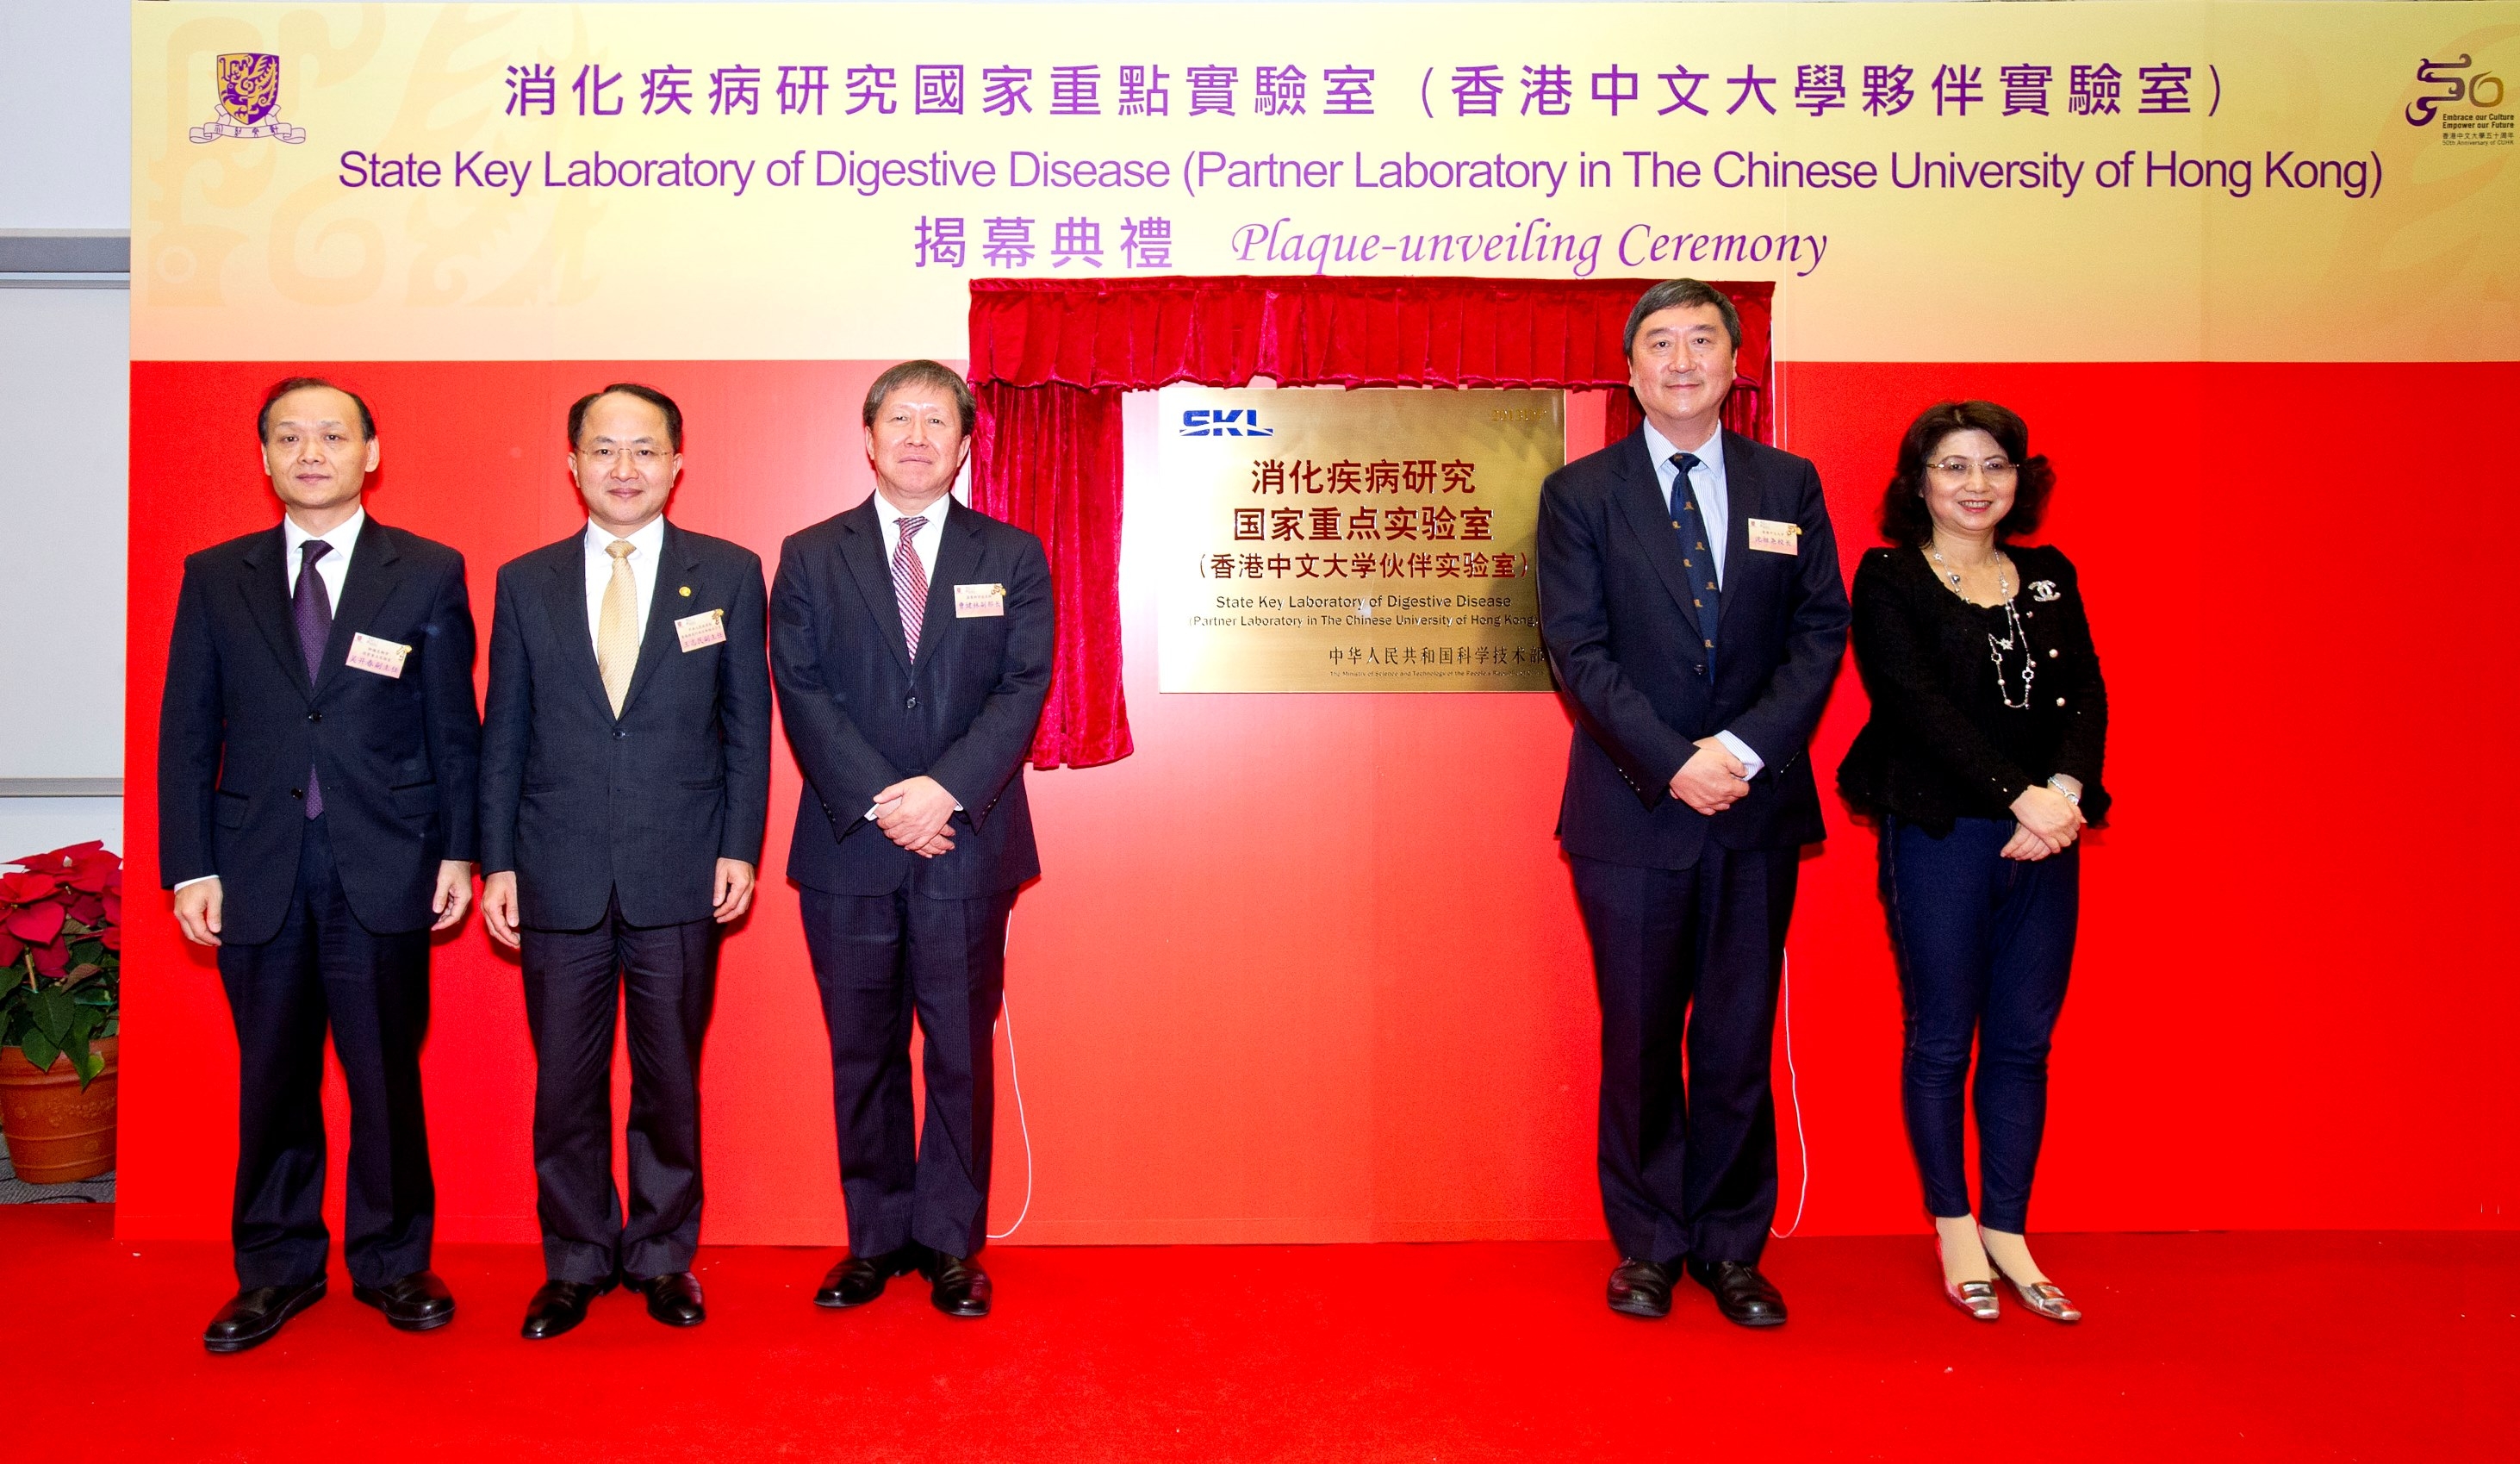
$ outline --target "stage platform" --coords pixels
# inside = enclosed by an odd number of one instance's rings
[[[436,1334],[403,1336],[353,1301],[337,1267],[332,1296],[258,1351],[213,1358],[197,1338],[231,1284],[221,1246],[114,1241],[105,1207],[0,1209],[0,1289],[12,1309],[8,1350],[21,1444],[119,1460],[543,1460],[1157,1461],[1804,1460],[2513,1460],[2520,1445],[2520,1234],[2278,1233],[2042,1236],[2041,1256],[2091,1315],[2070,1329],[2010,1309],[1999,1324],[1972,1323],[1940,1301],[1926,1238],[1792,1239],[1769,1252],[1794,1319],[1775,1333],[1731,1328],[1693,1286],[1660,1324],[1615,1317],[1599,1302],[1610,1253],[1588,1244],[992,1250],[1000,1314],[977,1324],[936,1315],[914,1277],[861,1311],[824,1313],[808,1298],[835,1252],[708,1248],[698,1263],[712,1316],[694,1332],[668,1332],[621,1293],[604,1299],[578,1333],[529,1346],[515,1331],[540,1263],[527,1246],[444,1246],[437,1265],[459,1298],[458,1320]]]

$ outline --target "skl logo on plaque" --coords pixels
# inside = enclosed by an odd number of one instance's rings
[[[200,145],[222,137],[246,139],[270,138],[286,144],[301,144],[305,139],[305,129],[276,119],[282,62],[277,55],[261,53],[227,53],[214,58],[218,113],[209,122],[189,129],[190,141]]]
[[[1159,438],[1159,685],[1162,692],[1547,691],[1551,682],[1537,628],[1537,586],[1532,559],[1541,480],[1564,462],[1563,393],[1544,390],[1171,388],[1161,394],[1162,421],[1180,426]]]

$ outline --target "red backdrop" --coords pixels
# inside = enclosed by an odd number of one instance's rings
[[[2520,1093],[2506,1050],[2520,1011],[2501,944],[2515,857],[2493,832],[2515,747],[2505,548],[2520,532],[2506,479],[2520,366],[1787,364],[1778,402],[1785,444],[1819,460],[1849,557],[1864,545],[1899,427],[1936,396],[1988,395],[2022,410],[2061,475],[2049,534],[2081,564],[2113,691],[2116,827],[2092,838],[2082,952],[2059,1044],[2039,1228],[2505,1226],[2520,1167]],[[1545,696],[1161,696],[1153,689],[1152,589],[1124,563],[1122,601],[1136,755],[1107,767],[1030,774],[1048,873],[1015,907],[1009,993],[1034,1178],[1018,1242],[1433,1239],[1598,1235],[1591,1161],[1595,1025],[1586,955],[1552,829],[1567,722]],[[693,424],[677,522],[775,554],[781,537],[868,492],[854,407],[880,363],[343,364],[378,409],[385,453],[372,512],[463,549],[485,634],[494,567],[580,522],[560,462],[564,405],[589,386],[631,375],[676,394]],[[154,890],[155,717],[182,554],[277,519],[248,425],[273,365],[134,364],[125,1025],[119,1231],[129,1237],[223,1235],[234,1139],[234,1043],[211,961],[181,943]],[[709,1242],[836,1243],[843,1235],[822,1033],[783,859],[797,783],[781,747],[763,898],[728,946],[705,1072]],[[1810,1169],[1806,1232],[1920,1228],[1895,1100],[1899,1026],[1866,834],[1832,811],[1835,838],[1808,866],[1792,943],[1792,1079]],[[530,1239],[529,1055],[516,972],[472,922],[440,946],[426,1074],[445,1237]],[[1003,1059],[997,1229],[1024,1203],[1027,1154]],[[1850,673],[1822,725],[1815,758],[1831,770],[1865,712]],[[1785,1219],[1803,1195],[1792,1104],[1786,1108]],[[1133,407],[1133,464],[1153,420]]]

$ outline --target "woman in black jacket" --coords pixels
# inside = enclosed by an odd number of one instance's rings
[[[1868,551],[1855,577],[1853,641],[1871,714],[1838,772],[1841,792],[1879,826],[1880,889],[1898,960],[1906,1017],[1902,1100],[1935,1229],[1948,1299],[1982,1321],[1998,1317],[1997,1276],[2009,1280],[2028,1308],[2064,1323],[2082,1315],[2032,1259],[2022,1232],[2045,1119],[2048,1043],[2067,986],[2078,915],[2079,833],[2107,810],[2101,776],[2107,699],[2074,567],[2058,550],[2013,543],[2036,528],[2054,479],[2044,457],[2029,456],[2025,423],[2001,405],[1975,401],[1934,405],[1907,430],[1881,514],[1890,548]],[[1974,1038],[1981,1208],[1972,1219],[1963,1158],[1964,1099]]]

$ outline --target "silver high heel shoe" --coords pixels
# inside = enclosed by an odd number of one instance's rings
[[[1951,1304],[1976,1320],[1990,1322],[2000,1320],[2000,1305],[1996,1287],[1992,1281],[1974,1280],[1956,1282],[1949,1279],[1947,1272],[1943,1284],[1944,1295]],[[1942,1258],[1942,1243],[1937,1235],[1936,1252],[1938,1268]]]
[[[2050,1282],[2024,1282],[2006,1275],[1990,1255],[1989,1261],[1999,1275],[2013,1285],[2023,1304],[2038,1315],[2062,1323],[2071,1324],[2081,1321],[2084,1315],[2067,1298],[2060,1287]]]

